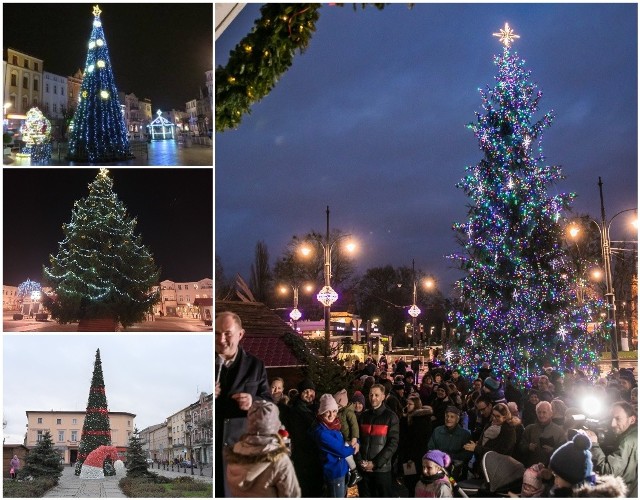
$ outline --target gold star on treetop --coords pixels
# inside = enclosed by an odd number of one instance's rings
[[[506,22],[504,29],[500,29],[500,33],[495,33],[492,35],[500,38],[500,42],[504,44],[508,48],[515,38],[520,38],[520,36],[515,34],[513,30],[509,26]]]
[[[98,5],[95,5],[93,8],[93,14],[95,17],[99,17],[101,13],[101,10],[100,10]]]

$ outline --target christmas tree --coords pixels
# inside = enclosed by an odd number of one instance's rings
[[[142,446],[142,442],[140,438],[138,429],[136,428],[131,436],[130,435],[127,451],[127,464],[126,468],[127,470],[126,475],[131,477],[148,476],[155,476],[155,474],[148,472],[148,465],[146,459],[146,454]]]
[[[111,445],[111,439],[110,426],[104,380],[99,349],[96,352],[94,368],[86,410],[86,414],[83,426],[78,452],[78,459],[75,465],[75,475],[79,475],[84,461],[91,452],[102,445],[108,446]],[[113,475],[115,470],[109,465],[105,465],[104,475]]]
[[[61,464],[61,455],[56,451],[49,431],[45,431],[41,440],[39,440],[34,448],[30,450],[25,460],[25,465],[19,472],[19,477],[48,478],[53,478],[56,485],[64,467]]]
[[[494,57],[498,72],[496,87],[481,90],[483,113],[477,112],[477,122],[470,125],[485,156],[477,165],[468,167],[466,176],[459,185],[470,199],[468,222],[454,225],[464,252],[454,256],[466,274],[459,282],[462,295],[461,306],[451,315],[457,326],[456,341],[449,346],[449,356],[458,357],[467,374],[475,376],[481,363],[487,361],[498,371],[514,371],[522,382],[531,373],[539,373],[546,362],[557,369],[574,368],[593,374],[597,357],[593,347],[594,340],[585,330],[595,310],[592,304],[577,302],[575,295],[576,278],[562,248],[561,212],[569,206],[574,194],[547,195],[547,187],[563,178],[559,167],[546,165],[541,147],[542,133],[551,123],[554,115],[550,112],[535,122],[533,118],[542,95],[536,84],[529,82],[530,72],[524,69],[524,61],[510,51],[510,44],[518,36],[507,26],[497,34],[505,46],[502,55]]]
[[[83,78],[69,141],[68,160],[100,162],[118,161],[131,158],[124,117],[121,109],[105,36],[100,18],[101,11],[96,4],[93,9],[94,21],[89,43]]]
[[[62,324],[86,319],[109,318],[121,323],[124,327],[143,319],[146,313],[150,312],[159,295],[151,289],[159,281],[159,271],[149,250],[142,244],[141,237],[135,234],[136,219],[128,216],[126,208],[113,191],[113,182],[107,170],[102,168],[96,178],[89,186],[89,196],[75,202],[70,222],[63,225],[64,239],[60,244],[57,256],[50,255],[50,267],[44,267],[45,280],[53,287],[54,295],[45,301],[53,317]]]

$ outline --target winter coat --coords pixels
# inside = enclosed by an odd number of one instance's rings
[[[235,444],[232,449],[227,449],[225,453],[227,465],[226,476],[230,492],[233,497],[300,497],[301,491],[287,448],[281,440],[268,436],[245,435],[242,439]]]
[[[355,413],[354,406],[351,404],[338,410],[338,416],[341,426],[341,432],[345,441],[350,441],[354,438],[359,439],[359,424]]]
[[[432,411],[430,407],[416,410],[404,416],[400,421],[399,457],[401,462],[406,462],[411,459],[419,468],[423,456],[429,450],[428,445],[429,439],[432,433],[432,423],[431,421]]]
[[[383,403],[379,408],[366,410],[361,416],[360,431],[360,442],[359,460],[373,461],[374,467],[373,472],[391,472],[391,458],[398,449],[399,439],[399,421],[397,415]]]
[[[417,483],[415,489],[415,498],[436,498],[453,497],[452,485],[446,477],[432,481],[426,481],[422,476]]]
[[[302,488],[302,496],[307,497],[314,497],[323,496],[323,484],[322,465],[320,461],[319,451],[314,438],[310,432],[316,421],[316,407],[308,404],[300,398],[295,397],[288,411],[281,416],[281,420],[288,432],[291,440],[292,459],[298,479]]]
[[[487,451],[494,451],[501,454],[511,456],[515,448],[516,441],[516,435],[515,426],[509,422],[505,422],[501,425],[500,432],[496,438],[490,439],[483,445],[482,443],[485,430],[478,441],[474,452],[479,462],[483,456]]]
[[[552,422],[544,426],[539,423],[532,424],[526,427],[518,444],[518,455],[523,463],[527,467],[540,462],[548,466],[552,452],[548,453],[542,449],[543,443],[553,447],[554,451],[561,445],[567,442],[566,430]],[[537,448],[534,452],[529,449],[529,444],[536,444]]]
[[[634,498],[638,498],[638,429],[637,425],[632,425],[623,433],[618,438],[618,446],[610,455],[605,455],[598,443],[593,443],[591,451],[594,470],[597,474],[610,474],[622,478],[627,486],[629,497]]]
[[[502,403],[507,404],[507,400],[506,400],[504,391],[501,386],[499,389],[493,390],[487,393],[485,392],[491,399],[493,405],[496,405],[498,403]]]
[[[10,461],[10,465],[14,470],[16,472],[19,470],[20,466],[20,460],[17,458],[12,458]]]
[[[349,469],[348,465],[345,458],[354,454],[355,452],[354,448],[349,445],[345,445],[345,441],[341,432],[337,430],[331,430],[326,425],[317,422],[312,430],[312,434],[318,447],[323,470],[323,475],[325,480],[332,480],[345,477]]]
[[[632,495],[628,495],[627,486],[622,478],[610,475],[604,475],[602,476],[596,476],[596,483],[593,485],[587,482],[581,484],[572,488],[551,489],[549,497],[554,498],[622,498],[626,497],[633,498],[637,498]]]
[[[445,452],[450,456],[452,460],[463,460],[466,464],[470,459],[473,453],[464,450],[463,445],[471,440],[471,433],[467,430],[457,425],[451,430],[443,425],[435,428],[428,442],[428,450],[436,449]]]

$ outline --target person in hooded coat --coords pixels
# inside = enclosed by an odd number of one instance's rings
[[[300,497],[301,491],[295,471],[289,455],[288,449],[278,432],[281,426],[278,407],[274,403],[261,400],[255,400],[247,413],[247,431],[233,447],[225,449],[225,454],[227,466],[226,473],[227,483],[232,497]]]
[[[431,422],[432,410],[429,406],[423,408],[420,398],[418,394],[413,394],[408,400],[406,408],[406,412],[400,420],[399,460],[402,465],[412,461],[416,469],[416,474],[404,475],[404,482],[410,494],[414,493],[415,486],[418,480],[418,476],[423,456],[428,450],[428,443],[432,433],[432,420]]]

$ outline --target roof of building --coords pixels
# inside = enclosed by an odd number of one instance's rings
[[[76,411],[62,410],[26,410],[27,417],[31,413],[40,413],[63,414],[86,414],[86,410],[84,411],[80,410]],[[109,415],[126,415],[136,417],[136,415],[132,413],[126,412],[112,411],[108,411]]]
[[[262,303],[254,302],[220,301],[216,301],[216,313],[227,311],[233,312],[240,316],[245,334],[241,343],[242,347],[248,352],[262,360],[267,368],[303,366],[305,363],[298,358],[293,350],[285,341],[285,336],[289,334],[295,335],[294,331],[281,318]]]
[[[195,305],[193,306],[213,306],[213,297],[201,297],[195,299],[193,304]]]

